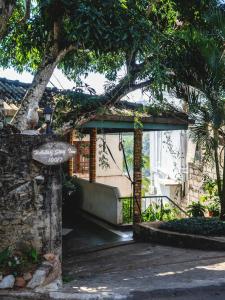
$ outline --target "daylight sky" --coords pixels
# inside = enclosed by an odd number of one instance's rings
[[[75,83],[72,81],[68,80],[66,76],[58,69],[56,69],[53,74],[48,85],[50,87],[54,87],[54,86],[60,89],[71,89],[75,87]],[[18,80],[22,82],[31,83],[34,76],[27,72],[20,73],[16,72],[13,68],[5,69],[0,68],[0,77],[2,78],[6,78],[12,80]],[[88,77],[84,79],[85,78],[82,78],[84,83],[86,83],[93,88],[94,88],[97,94],[100,94],[104,92],[104,85],[107,81],[107,80],[104,75],[93,73],[89,73]],[[132,93],[127,97],[127,100],[136,102],[143,101],[143,96],[141,92],[142,91],[136,91]],[[122,75],[122,71],[121,74],[119,75]]]
[[[68,80],[59,69],[56,69],[48,85],[50,87],[56,86],[57,88],[62,89],[71,89],[75,86],[74,82]],[[0,77],[4,77],[11,80],[18,80],[22,82],[31,83],[33,78],[33,77],[34,76],[27,72],[20,73],[16,72],[13,68],[5,69],[0,68]],[[104,76],[100,74],[89,74],[88,78],[84,81],[88,84],[94,88],[98,94],[102,93],[104,90],[104,83],[106,80]]]

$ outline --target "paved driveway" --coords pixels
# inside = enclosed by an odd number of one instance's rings
[[[190,298],[179,298],[179,289],[187,292],[196,289],[196,293],[203,293],[203,288],[210,287],[210,291],[215,292],[214,296],[207,297],[211,294],[207,291],[204,299],[217,299],[217,289],[212,287],[225,285],[225,252],[211,252],[162,246],[145,243],[133,243],[135,244],[126,245],[79,255],[68,258],[64,261],[64,265],[63,269],[65,278],[71,280],[63,290],[69,293],[80,293],[84,296],[97,297],[111,297],[114,299],[197,299],[193,293],[186,295]],[[225,295],[222,291],[223,299],[225,299]]]

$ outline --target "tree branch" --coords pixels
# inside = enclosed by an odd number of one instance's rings
[[[79,115],[77,115],[77,110],[74,114],[72,110],[69,114],[74,117],[76,114],[76,119],[74,123],[75,127],[78,127],[82,125],[95,118],[98,112],[99,106],[106,108],[112,107],[114,105],[122,99],[125,95],[138,89],[143,88],[149,86],[153,83],[154,79],[153,78],[136,84],[132,83],[130,84],[128,75],[122,79],[120,83],[113,88],[110,92],[106,93],[103,95],[99,96],[99,100],[98,102],[96,98],[96,105],[93,109],[93,105],[88,111],[85,107],[85,110],[81,111]],[[68,132],[72,127],[70,122],[67,123],[63,129],[64,132]]]
[[[31,5],[31,0],[26,0],[26,4],[24,17],[20,20],[20,23],[25,23],[27,19],[31,18],[30,17]]]
[[[16,5],[16,0],[10,1],[10,3],[6,0],[1,0],[0,3],[0,40],[2,39],[7,31],[8,27],[8,22],[10,18],[11,17],[13,12]]]
[[[136,65],[136,60],[137,50],[133,50],[135,49],[132,50],[128,53],[126,55],[126,61],[127,73],[128,73],[134,69]]]

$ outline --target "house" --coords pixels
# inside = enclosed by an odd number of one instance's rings
[[[155,194],[168,196],[170,198],[181,204],[184,204],[186,199],[185,197],[187,192],[188,176],[187,148],[188,144],[188,132],[185,130],[178,130],[176,131],[170,131],[150,132],[149,134],[150,144],[153,146],[150,148],[151,166],[151,171],[152,193]]]
[[[124,159],[122,150],[119,145],[120,141],[120,135],[111,133],[106,135],[100,134],[97,136],[96,153],[96,182],[111,186],[117,187],[119,189],[121,197],[131,196],[132,192],[132,186],[130,181],[125,174],[124,165]],[[79,133],[74,130],[70,135],[70,143],[76,146],[77,151],[75,157],[69,161],[69,175],[78,177],[84,179],[89,180],[89,171],[90,161],[89,157],[90,149],[90,139],[89,135],[85,135],[80,137]],[[107,147],[107,150],[102,148]],[[104,161],[102,160],[104,155]]]
[[[122,204],[120,200],[122,195],[128,196],[132,191],[133,207],[133,214],[134,222],[140,222],[142,199],[142,142],[143,132],[158,132],[184,130],[188,128],[189,121],[187,115],[181,112],[168,112],[157,114],[152,111],[144,109],[142,104],[131,103],[126,101],[121,101],[112,107],[107,107],[93,118],[75,130],[86,136],[82,142],[74,134],[72,130],[69,135],[69,141],[77,146],[77,155],[69,162],[69,174],[75,176],[80,189],[81,208],[92,214],[109,222],[115,224],[121,223]],[[5,79],[0,79],[0,99],[4,101],[7,107],[6,114],[8,118],[12,117],[20,102],[30,85],[16,81],[12,81]],[[132,179],[128,174],[123,174],[123,152],[120,148],[119,137],[122,133],[129,133],[134,135],[133,154],[134,158],[133,173]],[[68,92],[55,89],[47,88],[39,105],[42,109],[46,104],[53,103],[56,95],[64,95]],[[110,156],[108,161],[109,165],[108,169],[100,169],[98,161],[100,157],[99,150],[102,146],[103,152],[108,152]],[[82,111],[86,110],[85,106],[82,102]],[[90,102],[94,100],[89,96]],[[105,142],[101,147],[101,141]],[[99,106],[105,103],[98,103]]]

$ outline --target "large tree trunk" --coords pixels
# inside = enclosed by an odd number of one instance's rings
[[[219,197],[220,201],[221,208],[220,219],[223,220],[225,219],[225,203],[223,200],[223,190],[221,182],[220,166],[219,157],[218,151],[219,152],[218,142],[219,138],[218,132],[215,128],[214,130],[214,139],[216,144],[214,146],[214,155],[215,165],[217,182],[218,192]]]
[[[13,119],[11,123],[21,131],[25,130],[27,127],[27,123],[26,119],[29,109],[37,105],[40,101],[44,93],[46,87],[53,73],[55,68],[59,62],[68,52],[73,49],[70,47],[59,52],[52,47],[49,52],[45,55],[39,68],[34,78],[30,88],[28,90],[21,104],[19,109]]]
[[[12,14],[16,4],[16,0],[6,1],[8,0],[0,0],[0,40],[3,38],[8,28],[8,22]]]
[[[221,197],[220,202],[221,200],[221,214],[220,218],[221,220],[225,220],[225,147],[223,150],[223,164],[222,162],[223,169],[222,167],[223,173],[223,177],[222,186]]]

